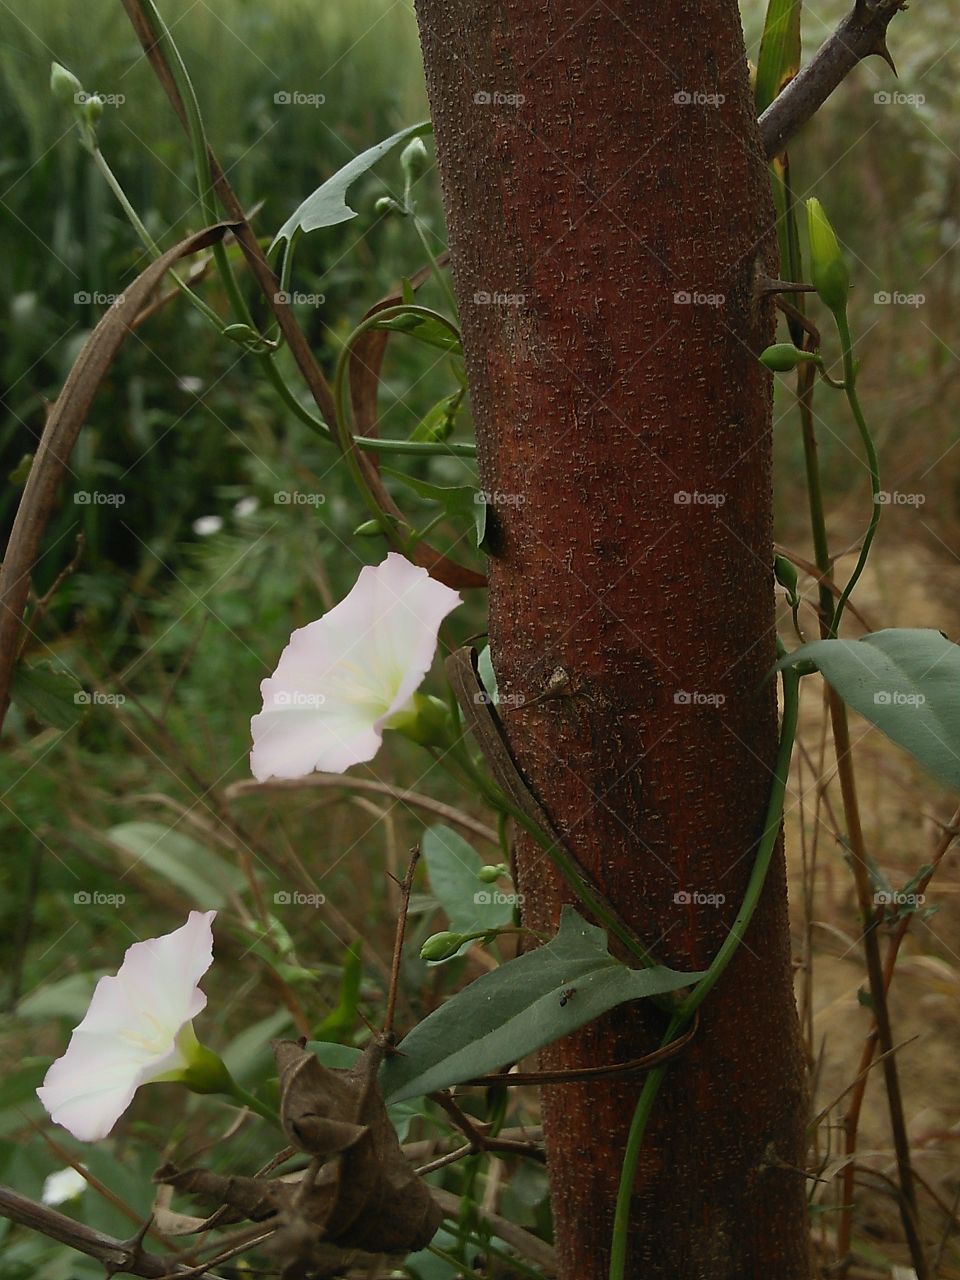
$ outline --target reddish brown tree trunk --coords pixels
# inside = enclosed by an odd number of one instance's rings
[[[490,564],[491,648],[502,692],[520,702],[542,694],[557,666],[569,673],[572,695],[506,711],[507,730],[529,785],[622,912],[665,962],[692,969],[708,964],[739,906],[762,824],[776,742],[774,683],[764,680],[774,660],[771,529],[770,388],[755,355],[771,338],[771,314],[757,296],[757,275],[773,271],[772,209],[754,122],[736,1],[570,0],[417,0],[485,489],[495,504],[495,542]],[[792,991],[783,859],[776,862],[745,946],[705,1007],[699,1036],[664,1081],[635,1185],[628,1274],[648,1280],[799,1280],[809,1275],[804,1218],[804,1072]],[[641,1076],[612,1083],[546,1088],[543,1100],[556,1230],[564,1280],[605,1278],[619,1169]],[[551,1066],[607,1063],[655,1048],[664,1025],[657,1010],[631,1006],[557,1045],[546,1056]],[[555,922],[563,893],[545,857],[525,844],[520,857],[527,921],[540,928]]]

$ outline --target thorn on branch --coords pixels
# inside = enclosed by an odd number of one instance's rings
[[[769,160],[782,153],[790,140],[816,112],[859,62],[870,56],[881,56],[896,74],[896,69],[886,41],[887,27],[895,15],[907,7],[903,0],[858,0],[854,8],[820,48],[809,63],[803,67],[760,116],[759,126],[764,153]]]

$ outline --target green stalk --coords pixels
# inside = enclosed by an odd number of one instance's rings
[[[440,455],[466,457],[476,457],[476,445],[472,442],[428,442],[395,440],[378,437],[351,435],[352,443],[362,451],[426,457]],[[327,442],[334,442],[334,436],[329,426],[313,414],[299,401],[274,364],[272,358],[267,356],[265,366],[269,379],[283,402],[296,417]]]
[[[361,450],[423,457],[439,455],[473,457],[477,454],[474,442],[419,442],[354,436],[353,441]],[[117,177],[99,147],[91,146],[89,150],[95,164],[145,248],[155,260],[163,253],[129,200]],[[329,427],[302,405],[275,365],[273,357],[270,353],[257,353],[257,359],[281,400],[294,415],[329,443],[334,438]],[[223,320],[174,270],[168,274],[187,299],[219,332],[223,332]]]
[[[144,246],[153,259],[161,257],[162,251],[150,234],[145,225],[128,199],[118,179],[98,146],[94,145],[89,148],[96,167],[103,177]],[[178,288],[197,310],[220,331],[223,327],[220,316],[172,269],[169,274]]]
[[[225,1095],[231,1097],[240,1104],[276,1126],[280,1124],[279,1118],[276,1112],[233,1080],[232,1087]]]
[[[217,218],[209,150],[198,99],[189,72],[169,29],[153,0],[141,0],[158,42],[166,56],[185,110],[204,225],[212,225]],[[221,242],[213,246],[213,255],[223,284],[237,320],[254,328],[253,319],[237,282],[224,246]]]
[[[454,324],[445,317],[427,308],[402,304],[385,308],[366,318],[352,331],[340,352],[336,366],[333,389],[335,412],[334,434],[356,488],[373,516],[380,524],[390,545],[399,552],[404,553],[404,538],[391,521],[385,517],[364,475],[356,455],[357,439],[350,430],[350,411],[347,374],[354,344],[367,331],[394,317],[407,314],[420,315],[436,320],[445,325],[459,340],[459,332]],[[382,442],[378,439],[370,441],[370,447],[376,452]]]
[[[689,1021],[720,978],[741,944],[760,898],[779,835],[790,762],[797,728],[800,678],[794,669],[784,669],[781,673],[784,705],[779,744],[763,832],[741,907],[733,924],[706,973],[675,1011],[662,1041],[664,1047],[674,1039],[678,1031]],[[666,1063],[649,1072],[637,1103],[630,1129],[621,1172],[612,1237],[609,1280],[623,1280],[625,1273],[630,1207],[638,1160],[652,1108],[666,1071]]]
[[[442,290],[455,316],[458,314],[457,304],[450,285],[443,273],[429,244],[423,225],[411,208],[411,216],[414,226],[428,259],[432,273]]]
[[[845,393],[858,428],[867,458],[870,474],[873,509],[857,563],[837,602],[827,638],[836,638],[846,602],[860,577],[867,561],[880,517],[881,507],[878,499],[880,491],[879,461],[875,445],[864,416],[856,389],[856,369],[852,351],[852,342],[845,312],[839,311],[834,314],[841,342],[844,373],[843,381]]]
[[[427,239],[424,228],[416,214],[416,207],[412,197],[412,175],[409,170],[405,174],[405,178],[403,198],[403,207],[406,214],[412,221],[431,268],[431,272],[445,296],[450,306],[454,317],[458,315],[457,303],[447,279],[443,274]]]

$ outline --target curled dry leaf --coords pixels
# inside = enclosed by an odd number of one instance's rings
[[[290,1143],[312,1159],[305,1173],[276,1178],[224,1176],[202,1169],[180,1171],[169,1164],[156,1172],[155,1179],[196,1196],[204,1203],[228,1206],[229,1214],[218,1221],[275,1221],[276,1231],[268,1248],[283,1264],[283,1277],[335,1277],[352,1266],[372,1264],[379,1257],[398,1259],[429,1244],[443,1216],[431,1193],[407,1163],[386,1110],[376,1077],[384,1052],[383,1043],[375,1039],[350,1071],[328,1069],[296,1041],[277,1042],[274,1049],[280,1080],[282,1124]]]
[[[44,531],[57,500],[58,487],[91,404],[122,343],[135,326],[139,314],[171,268],[182,259],[222,240],[235,226],[224,222],[187,237],[154,261],[128,286],[104,315],[85,342],[48,417],[20,501],[0,571],[0,726],[5,714],[14,663],[19,650],[19,633],[29,591],[30,577],[39,556]]]

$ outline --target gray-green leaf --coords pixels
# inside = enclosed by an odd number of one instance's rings
[[[557,936],[546,945],[505,964],[470,984],[416,1026],[398,1047],[399,1052],[385,1062],[380,1074],[385,1098],[394,1102],[457,1084],[517,1061],[624,1002],[687,987],[703,975],[679,972],[662,967],[632,970],[613,957],[607,949],[605,932],[582,919],[572,907],[564,907]]]
[[[932,629],[889,629],[866,635],[857,640],[829,639],[807,643],[779,662],[780,667],[809,660],[846,703],[910,753],[944,783],[960,788],[960,648]]]
[[[282,240],[291,241],[298,232],[308,233],[321,228],[336,225],[356,217],[358,213],[346,203],[347,191],[352,184],[393,149],[411,138],[432,133],[432,122],[426,121],[403,129],[358,155],[307,197],[278,231],[270,247],[270,254]]]
[[[476,874],[484,864],[481,858],[457,832],[444,824],[435,824],[426,830],[421,843],[422,853],[427,866],[431,889],[448,918],[451,932],[468,933],[494,928],[511,923],[513,906],[509,897],[494,885],[482,883]]]

